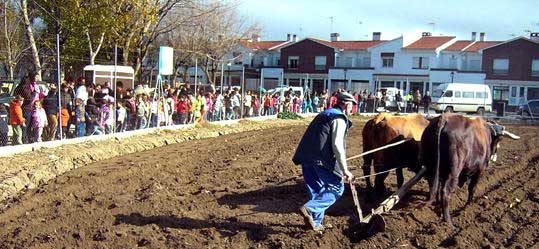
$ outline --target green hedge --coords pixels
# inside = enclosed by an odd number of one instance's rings
[[[303,117],[302,117],[296,113],[292,112],[280,112],[279,114],[278,112],[277,118],[282,119],[303,119]]]

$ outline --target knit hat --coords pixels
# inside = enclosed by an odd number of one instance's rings
[[[345,92],[341,92],[337,97],[337,99],[338,103],[347,102],[351,102],[355,105],[357,105],[357,101],[355,99],[350,93]]]

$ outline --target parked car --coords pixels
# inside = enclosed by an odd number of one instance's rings
[[[19,80],[14,81],[10,80],[5,80],[0,83],[0,92],[1,90],[0,97],[0,104],[10,105],[9,104],[15,95],[15,89],[20,82]],[[38,81],[38,85],[40,92],[42,92],[46,95],[48,91],[48,85],[46,82],[42,81]]]
[[[434,96],[432,105],[436,112],[460,112],[477,113],[482,116],[486,112],[492,112],[492,97],[490,89],[488,85],[467,83],[446,83],[438,86],[434,91],[433,96]]]
[[[281,97],[284,97],[285,93],[291,89],[292,89],[292,92],[294,95],[299,94],[302,99],[303,99],[304,95],[304,89],[303,87],[289,86],[284,86],[282,87],[277,87],[273,89],[269,89],[268,92],[271,95],[278,92],[278,94],[279,92]]]
[[[518,111],[518,115],[527,116],[539,116],[539,99],[531,99],[533,100],[529,100],[527,103],[520,106]]]

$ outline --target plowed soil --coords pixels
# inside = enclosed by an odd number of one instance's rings
[[[358,223],[348,187],[344,195],[328,212],[325,222],[333,224],[334,228],[321,235],[307,230],[297,210],[305,202],[307,197],[299,167],[293,165],[291,157],[306,127],[302,125],[225,135],[214,138],[186,142],[95,163],[66,173],[36,189],[30,190],[14,200],[0,214],[0,248],[130,248],[142,246],[150,248],[368,248],[409,247],[430,248],[445,247],[468,248],[494,247],[537,248],[539,240],[539,137],[539,127],[531,126],[508,125],[508,129],[524,138],[518,141],[504,139],[499,150],[498,161],[490,165],[484,178],[480,180],[473,203],[465,207],[466,187],[456,190],[451,202],[454,230],[449,229],[439,216],[438,208],[431,206],[416,210],[413,201],[425,199],[427,184],[423,179],[395,209],[384,215],[387,223],[386,231],[355,243],[350,236],[349,227]],[[348,156],[359,154],[362,149],[360,136],[363,123],[358,121],[349,134],[348,143]],[[363,182],[359,187],[360,198],[365,212],[378,205],[373,201],[367,201]],[[385,183],[392,191],[396,190],[395,178],[392,173]],[[363,163],[356,159],[350,164],[357,167]],[[361,172],[356,168],[353,173],[360,176]],[[406,179],[413,175],[406,171]]]

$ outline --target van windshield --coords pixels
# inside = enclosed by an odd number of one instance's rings
[[[442,97],[442,96],[444,92],[442,89],[434,89],[433,94],[432,92],[432,96],[438,98]]]

